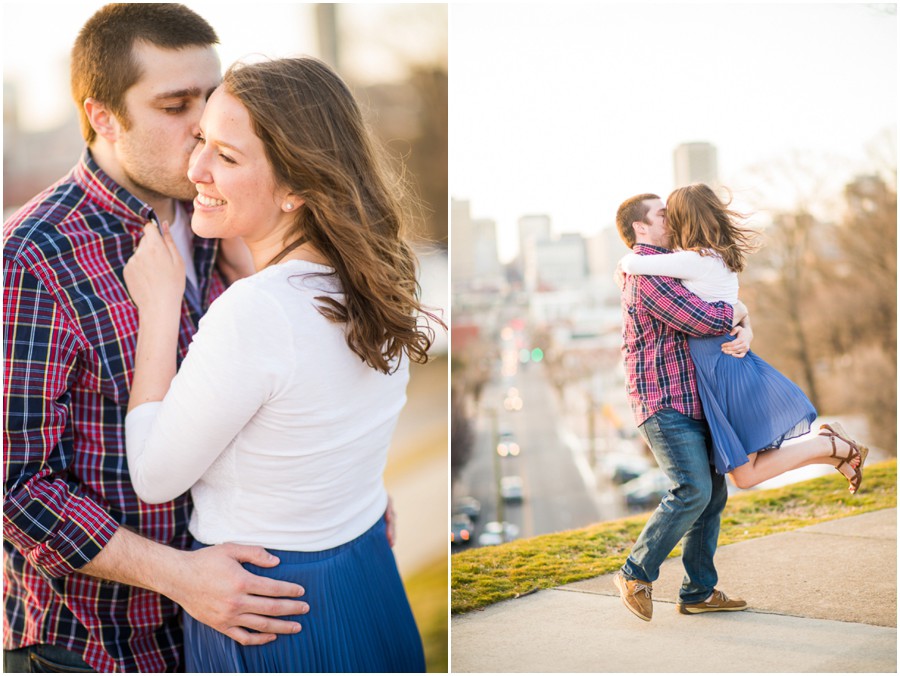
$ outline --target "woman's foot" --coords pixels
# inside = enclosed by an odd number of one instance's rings
[[[834,456],[829,457],[830,464],[832,464],[839,472],[845,476],[851,485],[850,491],[853,492],[852,484],[857,475],[857,469],[859,465],[859,456],[854,453],[852,460],[846,461]]]
[[[856,493],[859,489],[862,479],[862,469],[868,453],[868,448],[859,444],[848,436],[842,426],[838,423],[825,424],[820,427],[819,435],[828,437],[831,441],[832,451],[829,460],[848,480],[850,493]]]

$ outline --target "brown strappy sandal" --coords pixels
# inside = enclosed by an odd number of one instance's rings
[[[860,459],[859,465],[854,470],[854,476],[848,480],[850,484],[850,491],[853,495],[858,491],[862,480],[863,474],[862,470],[869,451],[868,447],[861,445],[849,438],[842,426],[837,422],[829,424],[824,424],[820,426],[819,435],[830,437],[832,445],[832,453],[830,457],[838,458],[841,462],[835,468],[839,470],[842,465],[851,461],[857,455]],[[835,440],[835,436],[839,439],[850,446],[850,451],[849,455],[845,457],[838,454]]]

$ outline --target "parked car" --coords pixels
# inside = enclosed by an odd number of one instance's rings
[[[451,525],[450,538],[451,546],[463,546],[469,544],[474,533],[474,526],[471,519],[466,514],[454,514],[451,518]]]
[[[624,453],[620,452],[604,454],[600,457],[602,470],[615,484],[623,484],[642,475],[651,468],[651,463],[646,457],[632,453]]]
[[[672,482],[661,469],[656,468],[647,471],[639,477],[624,484],[622,488],[628,506],[635,507],[647,508],[656,506],[672,486]]]
[[[473,521],[477,521],[481,513],[481,503],[473,497],[467,496],[466,497],[462,497],[457,500],[453,511],[457,514],[463,514],[467,516]]]
[[[509,502],[520,502],[524,499],[523,488],[523,483],[521,477],[517,476],[506,476],[501,478],[501,485],[500,489],[502,500]]]
[[[478,544],[481,546],[489,546],[501,544],[504,542],[508,542],[518,537],[519,529],[517,525],[507,522],[501,523],[495,521],[486,523],[483,530],[478,537]]]
[[[502,535],[494,533],[481,533],[478,537],[477,541],[479,546],[493,546],[501,544],[504,542]]]

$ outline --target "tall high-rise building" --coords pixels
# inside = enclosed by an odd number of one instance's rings
[[[535,287],[537,276],[536,248],[538,243],[549,240],[551,236],[551,220],[548,215],[540,214],[524,215],[518,219],[519,255],[519,267],[525,283],[526,290],[533,291]]]
[[[600,230],[597,234],[586,239],[586,246],[588,262],[588,269],[590,276],[610,283],[614,278],[615,271],[619,260],[630,251],[621,238],[616,226],[610,226]]]
[[[534,287],[538,290],[556,290],[581,287],[586,282],[588,271],[586,244],[583,236],[578,233],[564,233],[556,238],[540,240],[534,243],[535,261],[535,276]]]
[[[503,271],[499,261],[496,224],[492,219],[471,219],[470,204],[467,200],[451,199],[451,270],[453,289],[478,288],[496,288],[503,284]]]
[[[681,143],[673,152],[674,168],[674,184],[676,188],[698,182],[706,183],[711,186],[717,185],[719,179],[718,172],[717,151],[714,145],[706,142]]]
[[[540,241],[550,238],[551,232],[551,220],[548,215],[540,214],[524,215],[518,219],[519,255],[523,257],[528,246],[528,242]]]

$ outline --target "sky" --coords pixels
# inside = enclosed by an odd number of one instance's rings
[[[612,223],[617,205],[630,195],[650,191],[665,196],[673,187],[672,152],[679,143],[704,140],[717,146],[721,179],[740,196],[757,189],[761,171],[770,174],[767,184],[791,181],[777,174],[776,165],[800,152],[817,167],[839,167],[828,176],[836,186],[853,174],[867,172],[871,146],[888,143],[896,164],[897,72],[897,20],[893,5],[755,3],[680,4],[627,3],[463,3],[439,4],[341,4],[346,39],[342,75],[361,84],[401,76],[404,59],[448,58],[444,17],[449,14],[450,90],[450,195],[471,201],[473,217],[497,220],[503,259],[515,255],[517,218],[526,213],[549,213],[556,231],[593,233]],[[2,2],[3,76],[17,83],[26,113],[20,117],[32,130],[58,124],[70,108],[66,57],[79,27],[103,2]],[[318,52],[312,5],[300,3],[245,3],[187,2],[218,30],[222,64],[261,54],[272,57]]]
[[[81,25],[106,2],[73,0],[66,2],[2,2],[2,41],[4,80],[13,80],[20,91],[28,114],[20,116],[31,131],[58,125],[69,112],[68,54]],[[446,6],[439,4],[409,4],[351,3],[338,6],[338,12],[344,37],[342,59],[337,69],[346,80],[362,85],[399,79],[405,76],[408,62],[447,62]],[[320,56],[312,3],[260,3],[184,2],[211,24],[220,38],[218,51],[224,67],[239,59],[274,58],[301,55]]]
[[[592,234],[613,223],[617,205],[635,193],[654,192],[664,197],[674,188],[672,151],[683,142],[705,141],[717,146],[720,180],[735,192],[735,204],[754,191],[784,189],[792,180],[778,169],[791,158],[804,157],[838,187],[855,174],[869,172],[872,154],[888,155],[896,167],[897,70],[896,5],[824,4],[653,4],[636,2],[628,4],[453,4],[450,13],[450,191],[453,198],[470,200],[472,217],[496,220],[501,258],[508,261],[516,252],[516,219],[531,212],[551,215],[554,231]],[[792,201],[794,193],[785,189],[771,203]]]

